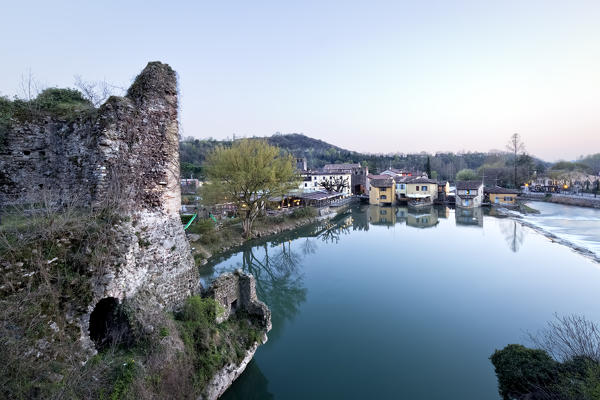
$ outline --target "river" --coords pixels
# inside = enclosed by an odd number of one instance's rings
[[[444,207],[413,213],[404,208],[357,206],[330,222],[311,226],[265,241],[256,241],[202,268],[201,275],[205,284],[220,273],[241,268],[256,275],[258,297],[267,303],[273,312],[273,328],[265,345],[261,346],[245,372],[224,395],[223,399],[423,399],[498,400],[497,381],[488,356],[508,343],[527,343],[527,331],[535,332],[556,314],[578,313],[600,322],[597,296],[600,279],[599,264],[511,219],[485,215],[481,209],[465,212]]]

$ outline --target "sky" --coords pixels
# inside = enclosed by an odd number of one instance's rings
[[[149,60],[169,63],[179,75],[182,135],[196,137],[267,136],[276,132],[305,134],[351,150],[374,153],[503,150],[513,132],[519,132],[529,153],[550,161],[600,152],[600,1],[389,1],[239,1],[106,1],[98,2],[25,1],[4,3],[0,17],[0,95],[19,96],[21,77],[30,73],[44,86],[73,86],[77,74],[85,80],[103,80],[126,88]]]

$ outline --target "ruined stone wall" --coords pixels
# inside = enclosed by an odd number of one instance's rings
[[[207,296],[212,297],[224,308],[225,312],[218,317],[218,323],[228,319],[231,314],[241,310],[261,321],[267,331],[271,329],[271,313],[267,306],[257,298],[256,291],[256,286],[255,278],[251,275],[245,273],[239,269],[232,273],[225,273],[218,277],[207,290]]]
[[[107,208],[123,216],[121,223],[114,226],[113,233],[118,244],[107,250],[110,267],[90,265],[90,270],[95,272],[92,284],[94,296],[85,313],[74,313],[68,318],[79,322],[82,332],[81,339],[85,346],[93,349],[88,332],[90,314],[101,299],[109,297],[127,301],[144,313],[155,310],[177,308],[185,298],[199,291],[198,274],[179,215],[180,204],[177,85],[175,72],[166,64],[151,61],[138,76],[124,97],[112,97],[97,110],[86,111],[68,121],[49,116],[23,122],[13,121],[0,154],[0,200],[3,204],[41,203],[47,196],[52,203],[87,208]]]
[[[38,202],[41,197],[47,195],[60,202],[86,206],[107,202],[126,207],[129,211],[152,209],[160,209],[168,213],[179,212],[180,202],[176,74],[168,65],[153,61],[140,73],[124,98],[112,97],[96,111],[86,112],[70,121],[48,116],[30,121],[14,123],[5,140],[6,144],[0,155],[0,201],[4,204],[20,204],[26,202]]]

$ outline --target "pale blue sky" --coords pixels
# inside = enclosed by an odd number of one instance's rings
[[[159,60],[170,64],[180,75],[183,135],[187,136],[224,138],[233,135],[269,135],[275,132],[300,132],[353,150],[373,152],[418,152],[503,149],[511,133],[520,132],[530,152],[548,160],[569,159],[600,150],[600,1],[448,1],[380,2],[373,1],[231,2],[124,1],[82,2],[38,1],[4,2],[0,16],[0,33],[3,58],[0,67],[0,94],[16,95],[21,74],[30,69],[38,80],[48,85],[72,86],[76,73],[89,80],[102,79],[126,87],[148,61]]]

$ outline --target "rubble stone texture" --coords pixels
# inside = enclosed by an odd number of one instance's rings
[[[111,269],[96,270],[93,286],[93,300],[87,307],[87,313],[71,315],[71,319],[80,323],[84,346],[93,349],[88,333],[89,317],[95,306],[102,298],[113,297],[120,301],[127,299],[142,312],[157,309],[175,309],[185,298],[199,291],[198,273],[179,216],[180,203],[178,131],[178,106],[176,73],[166,64],[151,61],[138,76],[124,97],[111,97],[97,110],[85,112],[69,121],[50,116],[14,123],[6,138],[0,159],[0,201],[4,204],[21,204],[49,199],[50,203],[86,207],[112,207],[125,217],[122,223],[114,227],[114,233],[118,239],[118,248],[110,249]]]

